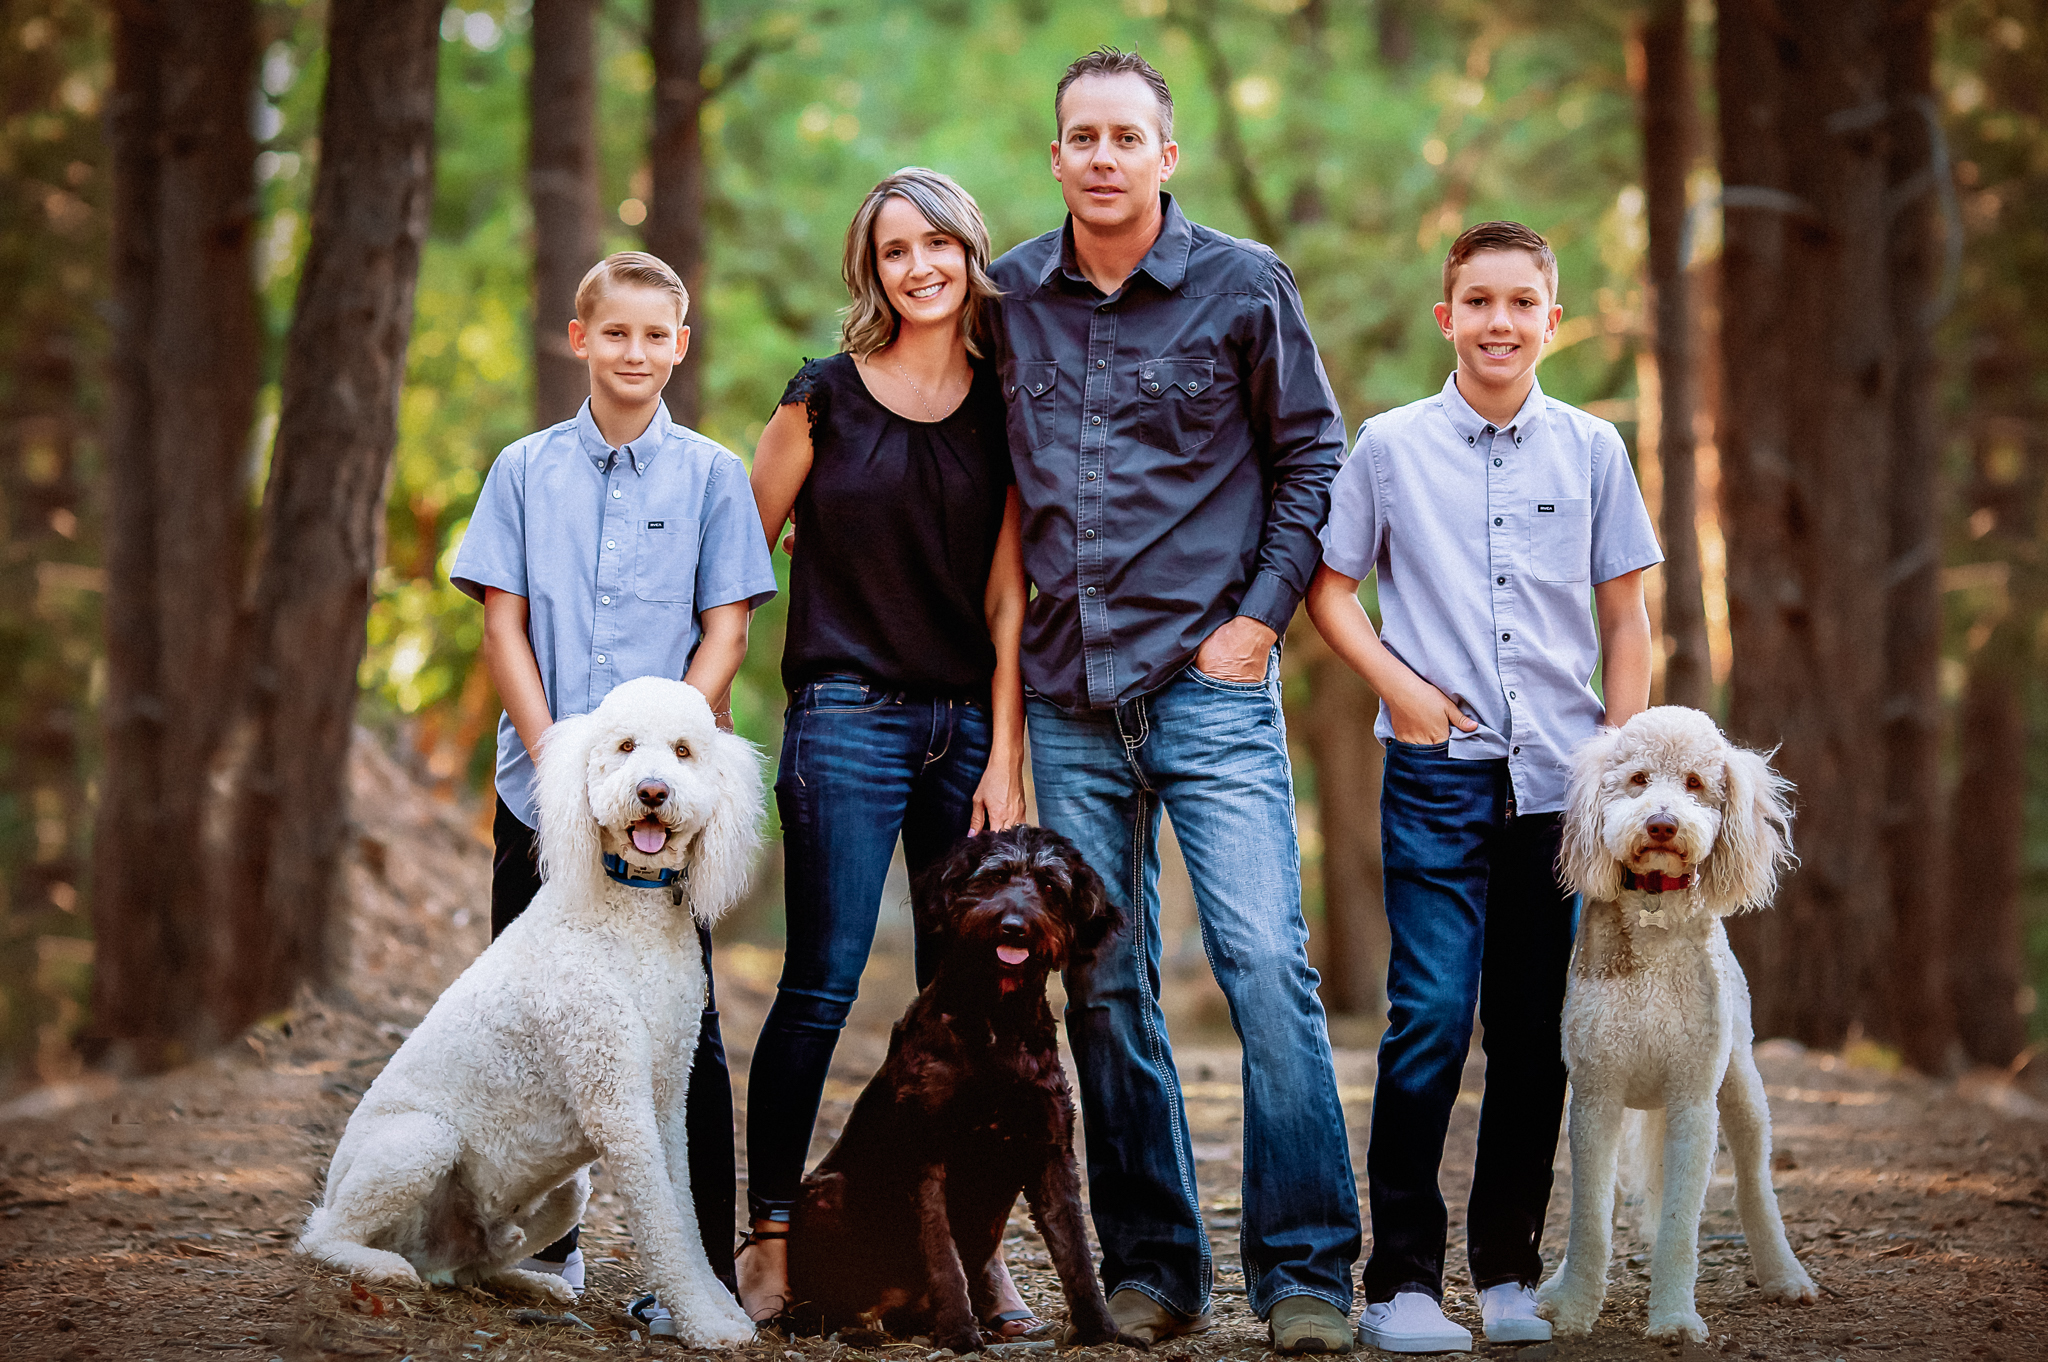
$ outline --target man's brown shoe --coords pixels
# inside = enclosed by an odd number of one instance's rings
[[[1354,1350],[1354,1333],[1349,1319],[1333,1305],[1313,1295],[1298,1294],[1283,1298],[1274,1305],[1269,1317],[1269,1340],[1274,1351],[1286,1355],[1321,1354],[1348,1354]]]
[[[1206,1310],[1192,1317],[1184,1317],[1170,1310],[1148,1294],[1135,1288],[1125,1287],[1108,1297],[1109,1310],[1121,1336],[1150,1346],[1164,1340],[1207,1330],[1214,1324],[1214,1312]]]

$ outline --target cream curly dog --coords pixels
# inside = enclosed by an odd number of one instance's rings
[[[1748,987],[1727,942],[1722,916],[1769,904],[1781,866],[1792,861],[1786,785],[1759,754],[1732,746],[1706,715],[1683,707],[1657,707],[1589,740],[1577,750],[1564,825],[1563,871],[1585,899],[1563,1018],[1565,1056],[1570,1075],[1569,1140],[1574,1180],[1568,1254],[1540,1291],[1538,1309],[1565,1335],[1589,1333],[1605,1298],[1619,1154],[1633,1110],[1649,1113],[1641,1138],[1654,1240],[1647,1332],[1655,1340],[1703,1342],[1709,1332],[1695,1308],[1698,1227],[1715,1154],[1718,1110],[1734,1158],[1739,1211],[1758,1282],[1769,1300],[1812,1302],[1817,1288],[1790,1250],[1770,1179],[1770,1116],[1754,1056]]]
[[[680,682],[648,677],[619,685],[592,714],[560,720],[545,737],[539,771],[541,890],[528,908],[442,996],[376,1080],[352,1116],[331,1162],[323,1204],[309,1215],[299,1250],[372,1283],[514,1284],[567,1304],[572,1294],[559,1278],[511,1267],[579,1222],[589,1191],[588,1165],[601,1157],[617,1181],[645,1272],[686,1339],[702,1347],[746,1342],[755,1326],[715,1277],[704,1253],[688,1187],[683,1101],[707,986],[694,921],[714,922],[743,892],[757,840],[762,788],[754,748],[718,730],[703,696]],[[635,879],[672,879],[671,887],[635,887],[607,875],[606,860]]]

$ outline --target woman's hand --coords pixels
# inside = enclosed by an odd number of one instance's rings
[[[969,833],[1001,830],[1023,823],[1026,816],[1021,759],[991,758],[974,795]]]

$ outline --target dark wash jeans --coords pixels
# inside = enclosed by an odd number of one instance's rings
[[[988,711],[980,704],[885,689],[853,675],[813,681],[795,694],[787,711],[776,793],[784,837],[787,923],[784,965],[776,996],[755,1049],[750,1071],[747,1134],[750,1216],[785,1221],[795,1200],[831,1059],[869,957],[890,862],[900,833],[909,872],[915,877],[968,832],[976,790],[988,761],[992,731]],[[916,960],[918,986],[927,984],[937,961]]]
[[[737,1172],[733,1136],[734,1123],[730,1077],[722,1042],[711,967],[711,934],[701,927],[698,932],[704,959],[707,995],[685,1103],[690,1189],[703,1244],[713,1270],[729,1290],[737,1291],[731,1246],[737,1199]],[[540,888],[536,859],[536,834],[499,798],[494,821],[494,865],[492,891],[492,935],[494,940],[524,911]],[[560,1262],[577,1246],[578,1230],[574,1229],[533,1256]]]
[[[1506,759],[1456,760],[1444,744],[1424,745],[1389,743],[1381,806],[1386,910],[1390,926],[1389,1025],[1380,1046],[1367,1166],[1373,1245],[1362,1282],[1369,1304],[1414,1289],[1441,1299],[1448,1213],[1437,1182],[1445,1138],[1470,1043],[1476,1001],[1487,1067],[1475,1172],[1468,1212],[1468,1259],[1474,1289],[1511,1282],[1534,1286],[1543,1274],[1539,1249],[1566,1086],[1559,1024],[1579,902],[1557,880],[1561,814],[1509,815],[1510,785]]]
[[[1157,839],[1162,808],[1170,814],[1193,882],[1204,948],[1243,1042],[1244,1156],[1240,1250],[1250,1305],[1263,1318],[1282,1297],[1310,1294],[1348,1311],[1360,1232],[1355,1180],[1300,899],[1299,856],[1276,651],[1264,682],[1228,682],[1186,668],[1159,690],[1104,711],[1067,711],[1036,695],[1026,701],[1040,821],[1071,839],[1100,874],[1126,925],[1091,954],[1074,956],[1066,972],[1067,1028],[1080,1080],[1092,1213],[1103,1255],[1102,1280],[1108,1291],[1135,1287],[1184,1317],[1208,1305],[1212,1266],[1182,1093],[1160,1006]]]

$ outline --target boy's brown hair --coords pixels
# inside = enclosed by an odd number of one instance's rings
[[[688,315],[689,295],[680,278],[669,265],[654,255],[639,251],[624,251],[612,254],[593,266],[582,279],[575,294],[576,316],[587,324],[596,305],[607,294],[618,287],[646,287],[669,293],[676,299],[678,327]]]
[[[1551,303],[1556,303],[1559,283],[1558,267],[1554,253],[1543,236],[1525,225],[1517,222],[1500,220],[1480,223],[1464,230],[1451,245],[1443,266],[1443,283],[1445,302],[1451,302],[1456,270],[1477,253],[1495,250],[1523,250],[1533,255],[1549,290]]]

